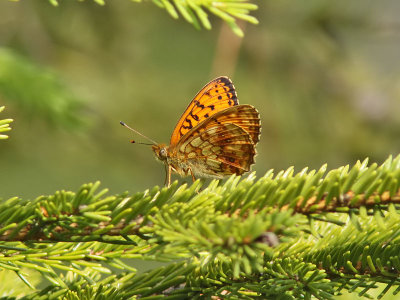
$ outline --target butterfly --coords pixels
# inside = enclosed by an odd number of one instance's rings
[[[255,162],[256,151],[255,147],[259,140],[261,125],[259,113],[252,105],[239,105],[234,85],[228,77],[222,76],[209,82],[201,89],[190,103],[180,118],[172,134],[169,145],[159,144],[121,122],[120,123],[152,142],[151,146],[157,159],[164,163],[166,174],[165,183],[168,187],[171,183],[171,174],[174,172],[182,176],[191,175],[193,182],[199,177],[209,177],[219,179],[232,174],[240,175],[250,170],[250,166]]]

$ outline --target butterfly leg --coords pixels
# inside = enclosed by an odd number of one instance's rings
[[[190,171],[193,182],[197,181],[196,180],[196,179],[191,168],[189,168],[189,172]]]
[[[166,185],[168,188],[171,184],[171,179],[172,167],[168,165],[165,165],[165,169],[166,175],[164,185]]]

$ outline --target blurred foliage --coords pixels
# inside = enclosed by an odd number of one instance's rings
[[[179,116],[200,87],[217,75],[227,75],[233,78],[240,102],[253,105],[260,111],[263,128],[254,170],[264,173],[267,168],[282,169],[294,164],[298,170],[306,166],[315,168],[326,162],[332,168],[367,157],[379,163],[389,154],[400,152],[399,59],[399,41],[396,29],[397,16],[393,13],[399,5],[396,1],[383,5],[372,2],[334,2],[309,1],[305,4],[288,1],[262,1],[254,15],[262,22],[257,26],[241,26],[247,35],[239,40],[220,21],[213,31],[197,31],[183,21],[173,21],[165,14],[146,3],[136,6],[125,0],[115,0],[101,6],[91,1],[63,1],[55,8],[46,1],[0,2],[0,44],[9,57],[27,60],[25,68],[30,75],[22,75],[4,89],[13,89],[14,98],[6,97],[8,117],[15,119],[12,138],[0,147],[2,168],[8,172],[0,172],[0,179],[5,182],[2,196],[19,195],[29,197],[63,188],[77,188],[83,182],[99,180],[114,190],[141,189],[164,182],[163,168],[154,159],[151,150],[143,146],[129,144],[132,135],[120,127],[118,121],[123,120],[156,141],[167,141]],[[90,119],[90,126],[78,134],[51,130],[45,121],[54,107],[54,120]],[[68,110],[67,119],[57,113],[75,105],[70,95],[77,95],[86,111]],[[37,81],[49,70],[51,92],[47,92]],[[7,79],[23,67],[7,69]],[[60,74],[63,79],[55,79],[53,74]],[[54,81],[63,82],[60,90]]]
[[[67,127],[74,127],[78,126],[83,122],[79,115],[82,104],[80,100],[71,94],[60,81],[59,76],[44,68],[36,65],[31,61],[12,50],[4,48],[0,48],[0,94],[3,99],[13,102],[26,112],[28,117],[38,116],[43,119],[47,119],[53,125],[61,125]]]
[[[18,273],[14,271],[5,269],[1,269],[0,274],[0,283],[1,281],[0,290],[0,297],[6,297],[10,298],[13,297],[20,298],[25,295],[32,293],[33,287],[39,285],[41,277],[39,272],[33,270],[28,268],[22,268],[20,272]],[[25,280],[29,277],[29,281]]]
[[[2,166],[9,171],[0,175],[6,182],[2,196],[10,196],[20,189],[20,195],[30,197],[59,188],[75,188],[85,181],[102,180],[107,186],[119,190],[144,188],[164,181],[163,168],[155,163],[150,149],[129,144],[130,135],[117,124],[123,120],[157,141],[168,140],[177,119],[200,87],[216,75],[232,76],[241,103],[253,104],[260,111],[263,126],[255,170],[262,172],[269,167],[281,169],[294,164],[296,168],[315,167],[325,162],[334,167],[368,156],[375,161],[381,161],[390,153],[396,154],[400,150],[399,63],[399,45],[396,30],[395,2],[386,5],[337,2],[310,1],[304,4],[281,1],[263,1],[254,15],[262,22],[257,26],[243,27],[247,35],[240,41],[224,29],[198,32],[181,22],[172,22],[168,16],[146,4],[134,6],[129,1],[117,0],[101,6],[91,2],[62,1],[57,9],[45,1],[13,2],[0,2],[0,44],[18,68],[0,72],[8,80],[19,71],[29,73],[21,76],[2,89],[8,90],[8,112],[10,117],[18,120],[13,127],[13,139],[2,145]],[[90,117],[93,126],[79,135],[50,131],[42,120],[44,114],[52,120]],[[67,95],[76,95],[85,102],[89,114],[72,113],[76,103]],[[62,75],[65,85],[61,90],[54,81],[54,72]],[[38,81],[43,78],[52,89],[47,92]],[[53,69],[49,78],[41,72]],[[17,66],[18,59],[24,59],[24,66]],[[57,112],[69,110],[66,118]],[[236,46],[238,55],[231,58]],[[22,178],[26,181],[21,184],[16,183]]]

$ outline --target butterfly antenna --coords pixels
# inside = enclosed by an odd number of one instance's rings
[[[157,145],[157,141],[156,143],[155,141],[151,139],[139,132],[129,126],[125,123],[121,121],[120,120],[120,124],[125,127],[129,129],[139,135],[148,140],[152,142],[152,144],[146,144],[148,145]],[[140,144],[144,144],[146,143],[137,143]],[[131,141],[131,142],[135,143],[135,141]]]
[[[130,140],[130,143],[132,143],[144,145],[150,145],[150,146],[154,144],[149,143],[137,142],[134,140]]]

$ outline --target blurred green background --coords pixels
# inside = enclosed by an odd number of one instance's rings
[[[51,194],[58,189],[76,190],[83,183],[99,180],[114,193],[139,191],[164,183],[164,167],[157,162],[148,146],[129,144],[130,139],[142,140],[119,125],[120,119],[158,142],[168,142],[176,122],[191,99],[204,84],[218,75],[230,75],[236,87],[240,103],[253,105],[259,110],[262,120],[262,134],[256,164],[253,168],[261,176],[269,169],[281,170],[294,165],[297,171],[305,167],[318,168],[326,162],[331,169],[369,157],[371,161],[380,163],[390,154],[397,155],[400,151],[400,24],[398,19],[399,1],[306,1],[260,1],[258,10],[252,13],[261,22],[258,26],[239,22],[245,33],[244,39],[236,37],[220,19],[210,17],[214,29],[198,31],[182,19],[176,20],[150,2],[138,4],[127,0],[113,0],[102,6],[90,1],[60,1],[60,7],[51,6],[47,1],[27,1],[15,2],[2,0],[0,4],[0,105],[7,105],[0,118],[14,118],[10,139],[0,142],[0,171],[1,197],[20,196],[31,199],[43,194]]]

